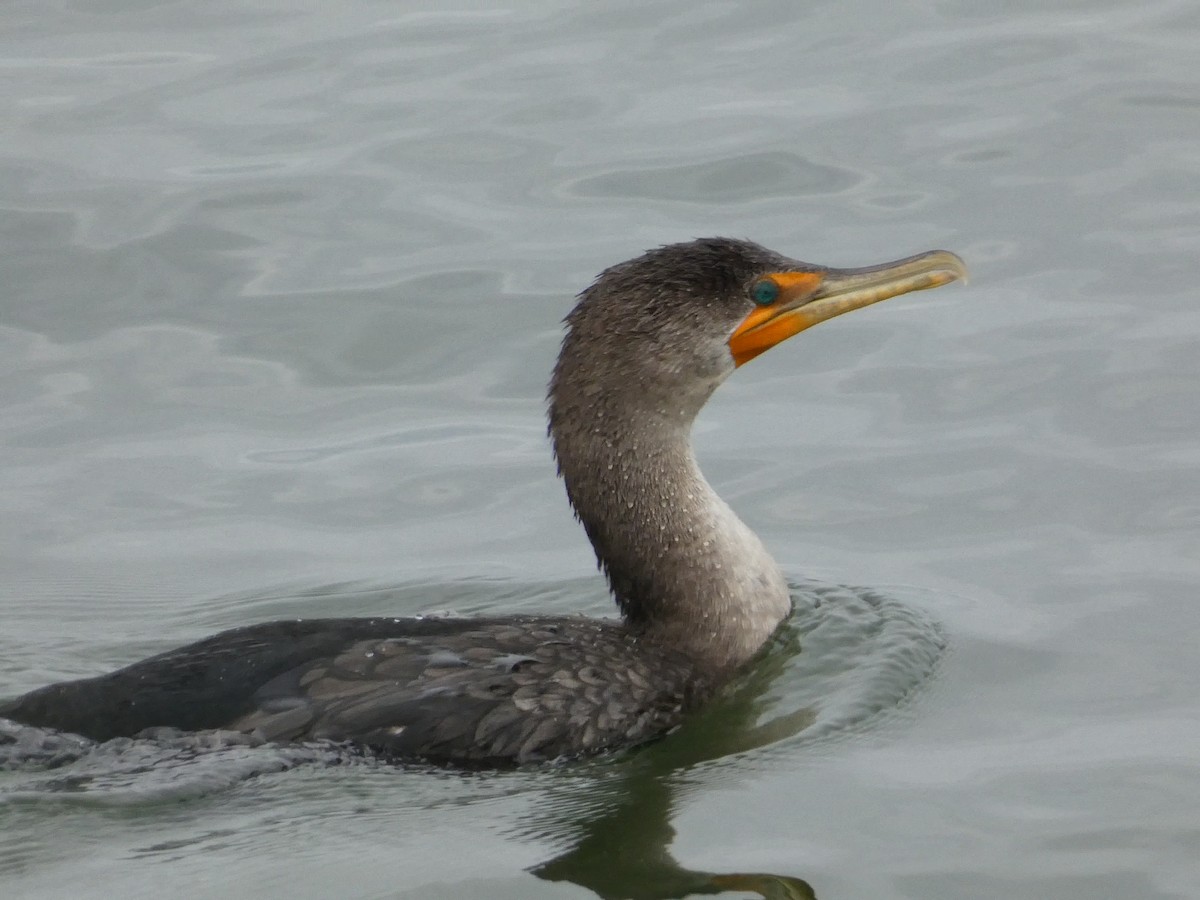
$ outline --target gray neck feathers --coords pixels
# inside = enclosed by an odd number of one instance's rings
[[[717,495],[701,474],[691,450],[690,433],[693,419],[721,378],[705,382],[639,370],[638,361],[628,360],[615,371],[608,357],[585,354],[569,334],[550,387],[550,430],[559,467],[572,506],[586,530],[624,617],[635,629],[652,633],[715,669],[736,666],[755,654],[789,610],[790,601],[785,581],[762,543]]]

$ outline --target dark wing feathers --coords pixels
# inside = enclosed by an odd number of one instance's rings
[[[463,632],[418,640],[402,637],[354,642],[333,658],[305,664],[268,682],[255,694],[253,711],[230,724],[236,729],[256,732],[268,740],[315,738],[353,741],[397,757],[447,760],[465,763],[527,762],[641,743],[674,726],[683,713],[688,667],[655,653],[649,659],[631,651],[630,635],[617,624],[561,620],[551,630],[508,624],[479,626]]]
[[[640,642],[620,623],[577,618],[523,617],[500,619],[358,619],[275,622],[228,631],[101,677],[49,686],[0,707],[0,715],[101,739],[131,735],[159,725],[189,730],[222,728],[251,732],[268,741],[324,739],[354,743],[392,756],[473,764],[534,761],[639,744],[671,729],[699,696],[694,671],[686,660],[649,642]]]

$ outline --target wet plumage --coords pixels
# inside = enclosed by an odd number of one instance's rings
[[[645,741],[673,727],[707,692],[685,657],[647,641],[633,641],[619,622],[574,617],[531,617],[500,618],[346,619],[282,621],[234,629],[97,678],[46,687],[1,710],[5,716],[103,739],[134,734],[164,723],[190,732],[218,728],[248,732],[265,741],[352,740],[386,755],[479,764],[522,763],[595,752]]]
[[[326,740],[347,743],[392,757],[469,765],[519,764],[636,746],[668,731],[755,657],[790,609],[786,583],[763,544],[718,496],[701,474],[689,442],[692,421],[713,391],[737,366],[810,325],[897,294],[937,286],[966,275],[961,260],[942,250],[866,269],[831,269],[791,260],[749,242],[717,238],[663,247],[607,270],[582,294],[571,316],[549,391],[550,437],[570,502],[588,534],[623,617],[611,620],[559,617],[317,619],[273,622],[233,629],[109,674],[44,687],[0,706],[0,716],[102,740],[166,727],[190,731],[229,729],[266,741]]]

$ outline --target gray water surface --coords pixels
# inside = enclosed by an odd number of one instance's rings
[[[472,776],[361,764],[326,765],[232,748],[140,769],[0,771],[0,892],[11,897],[589,897],[597,890],[651,893],[678,875],[629,850],[667,847],[681,872],[766,873],[807,881],[817,898],[1172,900],[1200,895],[1200,553],[1200,202],[1200,12],[1193,3],[768,2],[462,3],[447,9],[354,0],[344,3],[9,3],[0,40],[7,128],[0,171],[0,697],[110,668],[233,625],[284,616],[607,609],[589,546],[570,515],[545,442],[542,394],[571,298],[603,268],[657,244],[712,234],[749,237],[789,255],[828,265],[863,265],[944,245],[969,261],[973,283],[902,298],[821,326],[738,371],[701,416],[695,440],[707,475],[795,578],[861,586],[937,632],[946,647],[912,688],[821,733],[821,719],[896,679],[813,638],[741,716],[720,712],[645,753],[563,769]],[[688,754],[724,733],[740,735],[816,703],[816,725],[704,760]],[[851,615],[846,640],[871,631]]]

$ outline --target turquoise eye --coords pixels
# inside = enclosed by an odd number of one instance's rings
[[[769,279],[764,279],[755,283],[751,290],[751,297],[756,304],[763,306],[773,303],[778,299],[780,291],[778,284]]]

